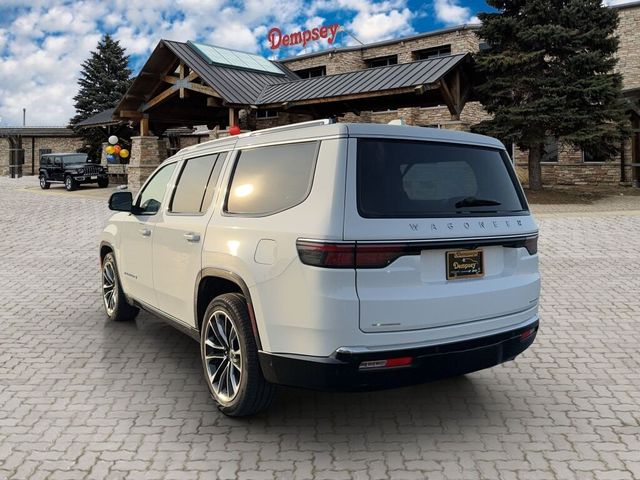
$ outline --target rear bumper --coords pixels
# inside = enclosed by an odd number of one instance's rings
[[[260,352],[259,359],[264,376],[269,382],[283,385],[329,391],[350,391],[384,389],[421,383],[471,372],[491,367],[512,359],[529,347],[534,342],[539,323],[537,319],[530,324],[507,332],[470,340],[433,346],[379,352],[353,353],[339,352],[330,357],[314,357],[298,355],[285,355]],[[400,357],[412,357],[411,364],[407,366],[361,370],[360,366],[362,362],[390,359]],[[533,329],[533,333],[525,338],[521,336]]]

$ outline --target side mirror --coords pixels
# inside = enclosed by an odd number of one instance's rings
[[[133,196],[131,192],[125,191],[117,191],[111,194],[109,201],[109,209],[115,211],[132,212],[133,206]]]

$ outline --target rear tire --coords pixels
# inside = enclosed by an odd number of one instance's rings
[[[127,301],[122,289],[116,264],[114,254],[110,252],[105,255],[102,264],[102,294],[105,311],[109,319],[113,321],[128,321],[132,320],[137,316],[139,309],[130,305]]]
[[[201,330],[201,357],[205,379],[211,394],[221,412],[230,417],[246,416],[255,414],[267,408],[272,402],[275,392],[275,387],[264,379],[258,360],[258,351],[245,298],[237,293],[222,294],[211,301],[204,315]]]
[[[65,178],[65,187],[67,191],[72,191],[76,189],[78,185],[76,181],[69,175],[68,174]]]
[[[45,175],[43,174],[41,174],[39,178],[39,181],[41,189],[49,189],[51,184],[47,181]]]
[[[98,184],[99,188],[104,188],[108,187],[109,183],[109,179],[107,178],[103,179],[99,179],[98,181]]]

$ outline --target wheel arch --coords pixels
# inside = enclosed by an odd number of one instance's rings
[[[222,269],[208,267],[202,270],[198,276],[195,286],[194,298],[195,326],[200,330],[205,311],[210,301],[217,296],[226,293],[241,293],[245,298],[254,336],[258,349],[262,349],[257,323],[250,292],[248,286],[241,276],[231,271]]]
[[[105,256],[110,252],[115,254],[115,249],[109,242],[103,241],[100,243],[100,265],[101,263],[101,266]]]

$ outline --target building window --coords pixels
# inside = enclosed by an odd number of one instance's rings
[[[301,78],[311,78],[325,76],[326,74],[326,66],[317,66],[319,67],[307,68],[308,69],[295,70],[295,73]]]
[[[558,163],[558,142],[556,138],[552,137],[546,137],[545,140],[544,149],[541,158],[541,162],[545,162]]]
[[[40,149],[39,150],[39,156],[42,157],[42,155],[48,154],[52,153],[52,149],[48,148],[42,148]]]
[[[265,109],[263,110],[257,110],[257,117],[258,119],[277,118],[278,116],[278,112],[274,110]]]
[[[414,60],[421,60],[434,58],[451,55],[451,45],[444,45],[436,47],[421,50],[413,52]]]
[[[595,152],[591,152],[587,150],[583,150],[583,162],[588,163],[604,163],[607,159],[601,154]]]
[[[398,62],[398,58],[396,54],[391,56],[382,57],[366,60],[366,64],[367,68],[371,68],[380,67],[391,65],[396,65]]]

